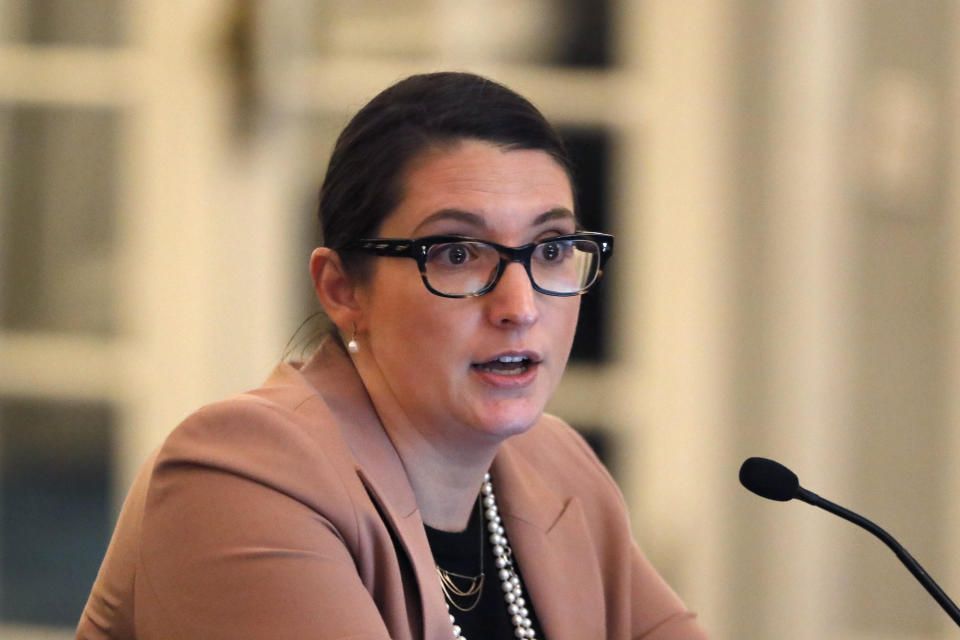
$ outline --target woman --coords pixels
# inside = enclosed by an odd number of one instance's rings
[[[336,328],[306,363],[282,363],[261,388],[196,411],[176,429],[135,481],[77,632],[77,638],[285,638],[418,639],[544,637],[551,640],[608,638],[699,639],[706,637],[633,543],[622,498],[603,466],[573,429],[542,411],[565,369],[577,321],[579,297],[595,283],[614,243],[610,235],[578,233],[569,160],[554,130],[528,101],[496,83],[470,74],[443,73],[410,77],[381,93],[355,116],[338,139],[322,189],[319,209],[325,244],[311,255],[310,270],[319,300]]]

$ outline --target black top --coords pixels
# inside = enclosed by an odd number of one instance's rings
[[[480,574],[480,553],[482,544],[485,579],[480,601],[474,609],[468,612],[459,611],[451,604],[450,609],[466,640],[481,640],[512,639],[516,637],[496,565],[485,520],[477,507],[473,512],[466,529],[461,532],[445,532],[425,526],[428,539],[436,564],[446,571],[468,576],[474,576]],[[514,570],[520,579],[526,606],[537,638],[544,638],[515,556],[513,556]],[[459,606],[468,606],[474,602],[472,598],[454,597]],[[462,587],[468,586],[466,580],[457,580],[457,584]]]

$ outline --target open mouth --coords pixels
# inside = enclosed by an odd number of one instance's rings
[[[481,371],[492,373],[499,375],[512,376],[521,375],[529,370],[530,367],[538,364],[538,361],[523,355],[503,355],[489,361],[472,365],[475,368]]]

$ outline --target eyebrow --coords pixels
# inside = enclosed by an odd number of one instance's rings
[[[460,209],[449,208],[440,210],[428,216],[417,225],[412,232],[416,233],[421,227],[440,220],[451,220],[461,222],[480,229],[484,229],[488,227],[486,220],[480,215]],[[533,220],[531,226],[537,226],[550,221],[570,219],[576,223],[576,215],[565,207],[556,207],[550,210],[540,214]]]
[[[563,220],[568,219],[573,220],[575,224],[578,222],[574,213],[564,207],[557,207],[541,214],[534,219],[532,226],[536,226],[552,220]]]

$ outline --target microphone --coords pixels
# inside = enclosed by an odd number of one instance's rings
[[[744,461],[740,469],[739,478],[742,485],[750,491],[768,499],[786,502],[795,498],[834,514],[863,528],[881,540],[890,548],[913,575],[946,612],[956,624],[960,625],[960,610],[954,603],[921,566],[889,533],[871,521],[861,516],[815,494],[800,486],[797,475],[778,462],[760,457],[751,457]]]

